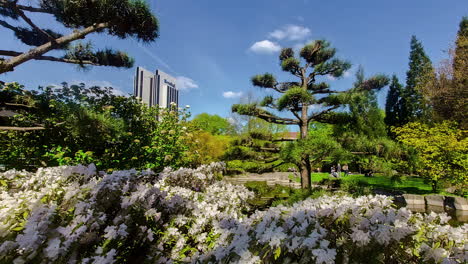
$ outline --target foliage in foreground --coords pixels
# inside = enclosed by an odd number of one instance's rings
[[[27,128],[40,125],[42,130],[22,131],[12,130],[0,131],[0,161],[6,168],[27,169],[35,169],[42,166],[70,165],[95,163],[98,168],[113,169],[150,168],[157,172],[161,171],[167,166],[175,167],[188,166],[193,158],[189,153],[193,135],[193,131],[186,120],[190,115],[187,109],[178,109],[174,106],[167,108],[148,107],[136,98],[116,95],[110,87],[86,87],[82,84],[78,85],[69,85],[63,82],[62,87],[51,87],[41,88],[37,91],[30,91],[15,82],[0,86],[0,106],[24,105],[24,107],[12,110],[16,113],[12,118],[0,119],[0,126]]]
[[[184,262],[203,263],[276,263],[336,263],[376,261],[383,263],[461,263],[468,260],[466,248],[468,233],[468,225],[453,227],[445,224],[449,217],[435,214],[426,215],[414,214],[405,208],[397,209],[391,205],[391,200],[383,196],[363,196],[358,198],[331,196],[305,200],[290,206],[279,206],[256,212],[250,216],[243,213],[247,208],[246,201],[254,195],[242,186],[234,186],[216,179],[223,166],[217,163],[193,169],[166,170],[157,175],[149,171],[116,171],[111,174],[96,171],[94,166],[42,168],[35,173],[13,170],[0,174],[0,263],[141,263],[145,261],[152,263]]]

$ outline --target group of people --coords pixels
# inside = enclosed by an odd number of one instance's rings
[[[350,175],[349,174],[349,168],[347,164],[344,164],[342,168],[339,162],[335,168],[335,166],[334,164],[331,168],[331,176],[337,178],[341,177],[341,172],[344,172],[344,176]]]

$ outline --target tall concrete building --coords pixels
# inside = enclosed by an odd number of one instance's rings
[[[158,105],[165,108],[169,106],[173,101],[178,107],[178,102],[179,92],[176,86],[176,79],[170,75],[159,70],[153,73],[141,67],[137,67],[136,72],[134,79],[134,96],[142,99],[142,101],[150,106]]]

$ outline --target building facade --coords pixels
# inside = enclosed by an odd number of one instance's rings
[[[179,103],[179,92],[176,85],[176,79],[170,75],[160,70],[157,70],[153,73],[141,67],[137,67],[136,72],[134,79],[134,96],[142,99],[142,101],[150,106],[158,105],[165,108],[169,106],[171,103],[175,103],[177,107]]]

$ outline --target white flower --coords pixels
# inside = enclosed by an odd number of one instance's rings
[[[45,250],[46,254],[47,257],[53,260],[54,259],[58,256],[60,252],[60,247],[61,241],[59,238],[55,238],[48,241],[48,246]]]

